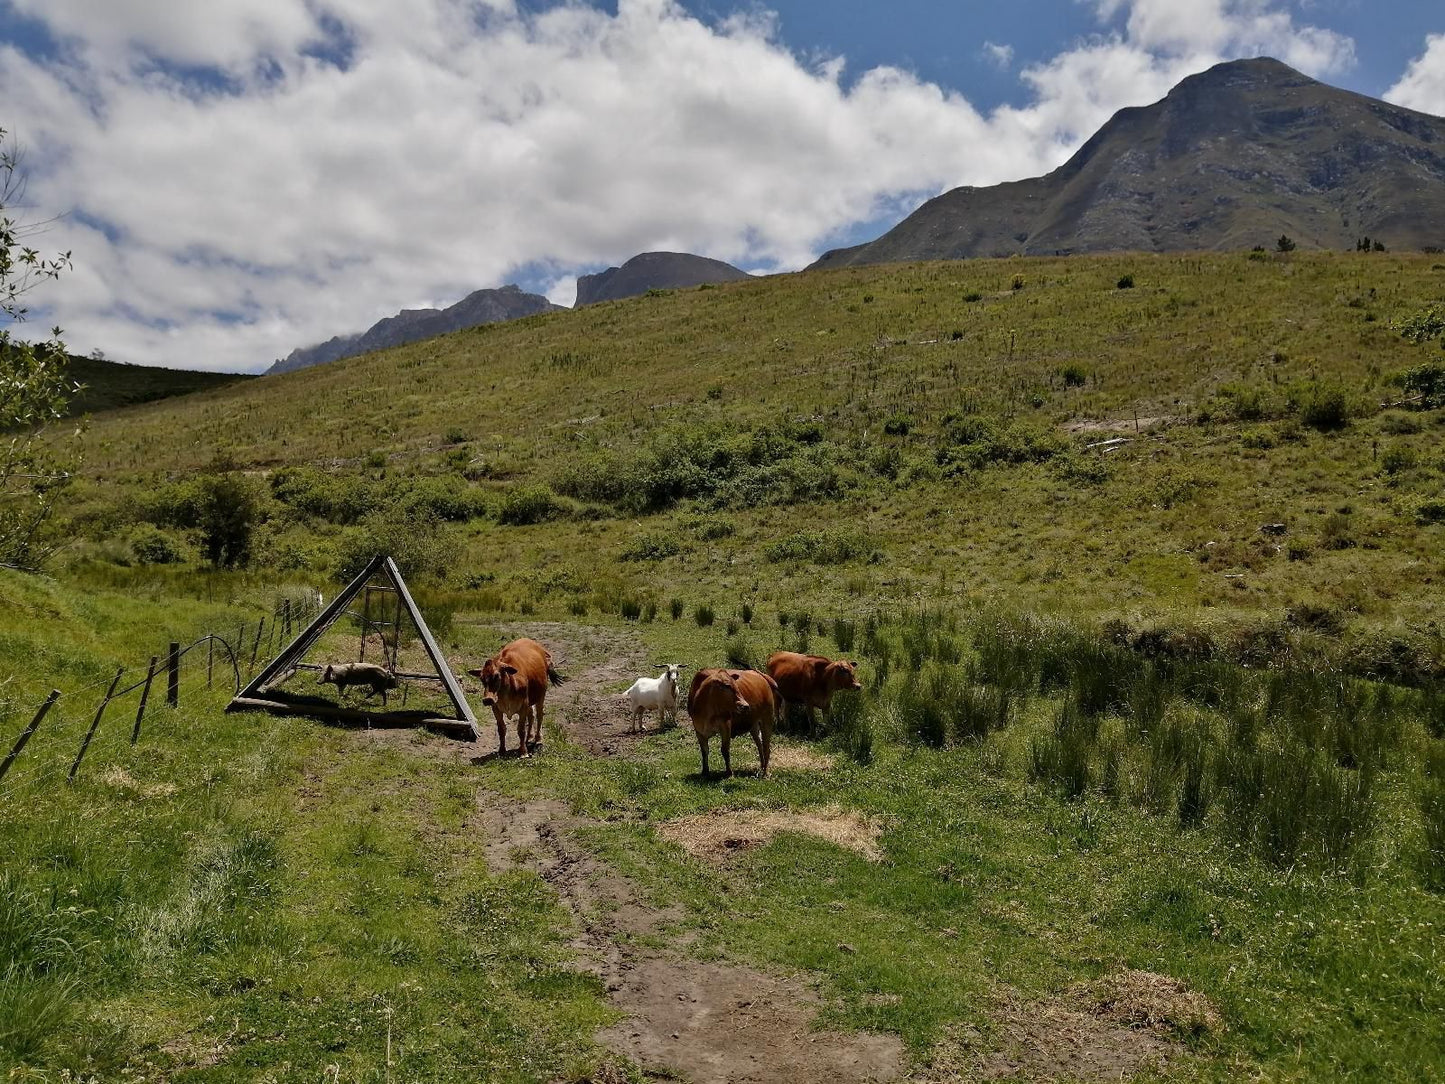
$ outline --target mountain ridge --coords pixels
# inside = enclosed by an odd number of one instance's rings
[[[540,295],[523,292],[515,283],[500,288],[477,290],[445,309],[404,309],[379,321],[363,332],[335,337],[322,343],[293,350],[286,358],[276,360],[265,375],[291,371],[417,341],[483,324],[501,322],[564,309]]]
[[[1181,80],[1160,102],[1118,110],[1066,163],[1047,174],[986,187],[961,186],[930,199],[875,241],[827,252],[808,269],[869,263],[1011,255],[1055,255],[1115,251],[1183,251],[1253,247],[1287,234],[1305,248],[1351,248],[1365,235],[1397,248],[1445,246],[1445,120],[1323,84],[1269,57],[1225,62]]]
[[[746,272],[722,261],[687,253],[654,251],[637,254],[619,267],[611,267],[602,272],[578,277],[575,307],[645,294],[650,289],[675,289],[717,284],[751,278]]]

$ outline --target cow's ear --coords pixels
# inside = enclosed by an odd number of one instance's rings
[[[504,664],[499,668],[503,674],[510,675],[514,675],[518,672],[516,667],[508,664]]]

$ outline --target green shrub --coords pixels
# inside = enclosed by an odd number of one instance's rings
[[[983,300],[983,294],[976,290],[972,290],[963,294],[962,299],[969,304]]]
[[[497,510],[497,520],[500,524],[517,526],[532,525],[559,518],[565,510],[551,489],[544,485],[528,484],[508,487]]]
[[[683,549],[680,539],[672,532],[649,532],[637,535],[621,550],[620,559],[624,561],[653,561],[662,560],[675,555]]]
[[[1087,374],[1083,367],[1075,363],[1071,363],[1062,367],[1058,371],[1066,387],[1082,387],[1086,382]]]
[[[619,613],[624,619],[633,621],[637,620],[641,617],[643,610],[642,602],[634,598],[624,598],[619,605]]]
[[[457,563],[458,547],[455,538],[436,521],[388,510],[370,514],[358,525],[343,532],[338,548],[335,578],[344,584],[354,578],[374,555],[392,556],[405,578],[441,580]]]
[[[682,615],[684,610],[684,605],[681,599],[674,598],[670,600],[669,607],[670,616],[675,621],[679,619]]]
[[[1445,335],[1445,307],[1435,305],[1415,314],[1403,322],[1400,327],[1400,334],[1409,341],[1418,344],[1427,342]],[[1438,370],[1440,365],[1419,367],[1422,368],[1434,367]]]
[[[865,537],[856,532],[835,528],[797,532],[768,544],[764,549],[764,557],[773,562],[794,561],[825,565],[839,564],[858,559],[874,559],[877,553]]]
[[[1132,274],[1125,274],[1118,279],[1116,286],[1121,290],[1134,288],[1135,283]]]
[[[740,608],[740,617],[744,625],[751,625],[754,615],[754,611],[753,607],[750,603],[745,601]]]
[[[170,564],[184,562],[187,558],[187,548],[184,543],[172,535],[150,524],[143,524],[132,532],[130,543],[135,559],[143,564]]]
[[[700,627],[708,627],[714,624],[715,618],[715,613],[712,607],[706,604],[700,604],[695,607],[693,616],[696,624]]]
[[[249,562],[254,530],[262,518],[259,496],[250,480],[236,475],[225,474],[203,477],[200,482],[200,501],[198,526],[205,557],[217,568],[243,566]]]
[[[1303,424],[1320,431],[1332,431],[1340,429],[1347,425],[1350,417],[1349,405],[1345,390],[1335,383],[1315,381],[1294,389],[1291,395],[1291,400]]]

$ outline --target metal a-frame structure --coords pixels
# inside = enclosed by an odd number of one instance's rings
[[[365,724],[369,726],[423,726],[474,742],[477,737],[477,721],[464,693],[447,664],[391,556],[375,556],[355,579],[338,594],[303,631],[259,672],[231,701],[226,711],[258,710],[283,715],[297,715]],[[363,596],[362,654],[368,631],[390,624],[396,630],[389,660],[384,659],[394,671],[403,614],[411,619],[436,673],[432,674],[395,672],[398,678],[441,682],[456,712],[453,718],[444,718],[425,711],[369,711],[333,704],[319,697],[296,697],[270,688],[272,682],[280,683],[300,669],[320,671],[324,668],[301,661],[323,634],[349,610],[356,596]],[[374,592],[394,593],[397,602],[394,622],[371,621],[370,595]],[[378,576],[388,582],[376,588],[369,582]]]

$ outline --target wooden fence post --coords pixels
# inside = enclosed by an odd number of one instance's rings
[[[290,637],[292,632],[291,600],[287,598],[283,600],[283,619],[284,637]]]
[[[33,734],[38,729],[46,715],[61,694],[59,690],[53,689],[38,710],[28,727],[20,735],[9,753],[0,764],[0,780],[2,780]]]
[[[178,707],[179,677],[180,663],[180,643],[172,642],[169,647],[166,663],[167,669],[167,702],[170,707],[174,708]]]
[[[266,624],[264,616],[258,624],[250,659],[250,668],[253,674],[255,670],[257,656],[262,636]]]
[[[159,656],[151,656],[146,677],[141,693],[139,704],[132,732],[131,743],[134,747],[138,740],[151,686],[159,659]]]
[[[109,687],[107,694],[98,707],[92,722],[84,738],[80,748],[68,774],[67,783],[73,783],[84,756],[101,720],[102,716],[116,689],[125,669],[119,668]]]

